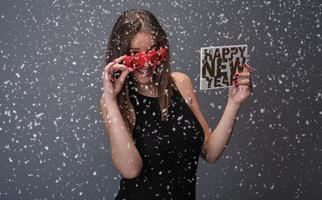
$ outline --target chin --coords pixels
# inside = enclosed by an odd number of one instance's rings
[[[145,84],[152,83],[152,80],[153,74],[150,76],[145,76],[141,73],[137,72],[135,75],[135,77],[136,81],[142,84]]]

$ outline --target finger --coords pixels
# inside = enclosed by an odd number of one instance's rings
[[[125,55],[122,56],[117,58],[112,61],[112,62],[115,61],[116,63],[120,63],[122,60],[125,60],[123,59],[127,56]]]
[[[129,70],[126,70],[122,71],[122,72],[118,80],[122,82],[123,82],[130,71]]]
[[[112,62],[110,63],[104,67],[104,71],[111,71],[109,70],[117,67],[123,68],[126,68],[126,66],[122,64],[117,64],[116,62]]]
[[[105,71],[107,67],[108,68],[114,65],[119,63],[123,60],[125,60],[123,59],[127,56],[125,55],[124,55],[120,57],[115,59],[109,63],[104,67],[104,69]]]
[[[252,71],[251,72],[256,70],[248,64],[244,63],[246,64],[243,64],[246,69],[247,67],[248,71]]]
[[[232,82],[235,84],[233,85],[238,86],[245,86],[246,84],[246,86],[250,85],[250,80],[248,79],[238,79]]]
[[[110,74],[108,72],[104,71],[103,70],[101,78],[104,79],[111,77],[110,76]]]
[[[127,70],[127,67],[125,65],[121,64],[116,64],[112,66],[109,68],[109,71],[116,72],[114,71],[123,70],[121,71],[126,70]]]
[[[251,71],[250,70],[248,67],[247,68],[245,64],[242,64],[242,69],[243,67],[242,72],[246,73]]]
[[[250,77],[251,72],[243,72],[239,73],[235,73],[234,76],[236,78],[244,77],[245,78]]]
[[[114,82],[114,78],[113,78],[112,74],[106,73],[104,70],[102,75],[103,83],[104,86],[104,82],[108,80],[113,83]]]
[[[121,73],[120,72],[128,69],[123,65],[119,64],[115,65],[114,67],[114,65],[108,68],[106,72],[107,73],[112,76],[115,76],[115,72]]]

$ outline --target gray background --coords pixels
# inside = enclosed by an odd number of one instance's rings
[[[228,148],[217,163],[211,165],[200,159],[198,168],[197,199],[322,199],[321,189],[322,185],[321,163],[322,159],[321,136],[322,97],[321,84],[321,1],[175,1],[171,0],[165,1],[20,1],[0,1],[0,50],[1,56],[0,81],[1,85],[0,124],[0,199],[112,199],[118,188],[120,176],[111,163],[108,142],[99,108],[99,98],[101,94],[101,71],[104,66],[104,58],[108,36],[117,18],[125,9],[144,8],[155,14],[169,36],[172,60],[172,70],[186,72],[194,81],[202,110],[211,127],[215,128],[223,112],[227,98],[227,89],[199,91],[199,49],[204,46],[247,44],[249,48],[249,62],[256,70],[253,74],[254,92],[239,112],[238,119]]]

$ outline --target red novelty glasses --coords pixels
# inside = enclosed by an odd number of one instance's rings
[[[167,54],[168,54],[168,50],[166,48],[162,47],[161,47],[157,50],[153,49],[146,52],[139,52],[132,56],[126,56],[124,59],[123,63],[125,66],[134,70],[137,70],[142,68],[146,65],[145,64],[149,63],[154,67],[155,67],[161,64],[162,61],[166,60]]]

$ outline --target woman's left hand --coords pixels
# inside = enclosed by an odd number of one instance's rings
[[[229,90],[228,96],[230,101],[231,101],[239,105],[241,105],[247,98],[251,94],[252,90],[251,73],[253,69],[250,65],[246,64],[243,64],[243,71],[240,73],[236,73],[235,76],[235,80],[233,86],[230,87]]]

